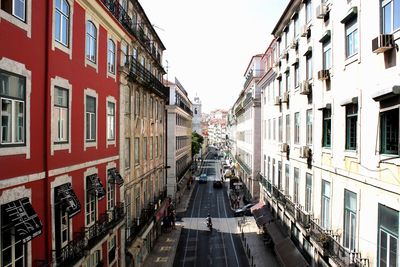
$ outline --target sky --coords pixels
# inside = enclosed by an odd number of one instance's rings
[[[168,75],[163,76],[171,81],[176,77],[184,87],[192,101],[196,95],[201,99],[203,112],[209,112],[218,108],[227,109],[231,108],[241,92],[245,80],[244,73],[253,55],[264,53],[272,38],[271,33],[289,0],[204,0],[200,1],[188,0],[139,0],[150,21],[153,25],[166,48],[164,52],[164,69],[168,71]]]

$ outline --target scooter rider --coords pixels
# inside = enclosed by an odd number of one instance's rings
[[[208,227],[212,227],[212,223],[211,218],[209,213],[206,219],[207,225]]]

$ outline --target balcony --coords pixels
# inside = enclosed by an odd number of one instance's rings
[[[134,218],[131,225],[127,226],[126,230],[127,232],[126,237],[127,235],[126,243],[129,247],[136,238],[154,219],[154,217],[158,210],[162,205],[159,206],[154,204],[157,202],[152,202],[148,204],[147,208],[142,209],[141,213],[139,218]],[[158,200],[161,200],[161,202],[165,201],[167,198],[167,192],[165,187],[164,190],[159,193]]]
[[[272,196],[280,203],[284,205],[285,205],[286,201],[286,199],[284,195],[277,187],[273,185],[272,188]]]
[[[296,220],[304,229],[308,229],[310,226],[310,214],[307,213],[298,207],[296,207]]]
[[[286,195],[286,210],[294,219],[295,217],[295,205],[291,200],[288,195],[287,197]]]
[[[152,57],[160,66],[162,68],[161,56],[159,54],[155,55],[152,51],[151,42],[149,38],[144,34],[144,30],[135,22],[131,18],[123,7],[118,0],[100,0],[113,16],[119,23],[143,45]]]
[[[251,175],[252,171],[252,169],[248,166],[246,165],[248,164],[244,163],[240,157],[236,156],[235,158],[243,169],[247,174]]]
[[[320,227],[315,221],[311,220],[310,222],[310,226],[309,230],[311,239],[313,239],[318,244],[321,249],[322,247],[322,256],[326,256],[329,254],[329,250],[332,245],[332,238],[329,233],[331,232],[326,230],[325,230]]]
[[[136,60],[133,56],[129,56],[129,77],[133,80],[137,82],[146,87],[149,87],[153,89],[159,96],[164,97],[168,97],[169,93],[167,87],[166,87],[149,71]]]
[[[267,193],[268,191],[271,195],[272,186],[270,181],[268,180],[265,182],[267,183],[266,185]]]
[[[242,105],[245,106],[253,100],[252,94],[251,93],[247,93],[246,98],[243,100]]]
[[[125,215],[124,211],[124,207],[123,203],[118,202],[114,208],[106,213],[101,214],[99,220],[95,222],[93,226],[87,227],[83,227],[81,231],[74,233],[73,240],[68,243],[65,247],[58,251],[52,250],[53,259],[54,263],[46,261],[41,261],[41,264],[36,266],[72,266],[78,261],[91,249],[101,240],[114,228],[122,221]]]

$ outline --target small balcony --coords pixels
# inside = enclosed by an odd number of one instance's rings
[[[333,240],[329,233],[331,232],[326,230],[325,230],[320,227],[315,221],[311,220],[310,223],[309,231],[311,239],[313,239],[318,245],[322,250],[322,256],[328,256],[329,254],[329,250],[332,245],[332,240]]]
[[[235,159],[239,162],[240,166],[244,169],[246,173],[250,174],[252,173],[252,169],[245,163],[244,162],[240,157],[236,156]]]
[[[298,207],[296,207],[296,220],[304,229],[308,229],[310,226],[310,214],[304,211]]]
[[[169,95],[168,90],[154,75],[138,62],[139,61],[132,56],[130,56],[129,59],[129,78],[133,80],[146,87],[149,87],[153,89],[159,96],[166,97]]]
[[[291,200],[289,197],[289,196],[284,197],[286,198],[286,210],[294,219],[295,217],[295,205]]]
[[[40,265],[41,266],[72,266],[84,256],[91,249],[101,240],[124,219],[125,216],[123,203],[118,202],[114,208],[114,209],[100,215],[99,220],[95,222],[92,226],[88,227],[83,227],[81,232],[75,232],[72,240],[64,247],[58,251],[54,250],[52,251],[53,259],[53,264],[52,262]]]

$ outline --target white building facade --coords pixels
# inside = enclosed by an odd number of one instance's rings
[[[270,205],[276,216],[288,230],[292,239],[312,266],[400,266],[399,246],[400,172],[399,141],[400,74],[398,46],[400,35],[400,3],[396,1],[367,2],[363,1],[309,1],[291,0],[272,32],[276,39],[267,50],[265,57],[266,75],[259,84],[263,91],[262,112],[262,161],[261,198]]]
[[[234,119],[236,123],[235,136],[236,146],[234,155],[236,163],[236,174],[244,184],[246,193],[245,196],[247,200],[258,200],[259,196],[259,188],[260,158],[261,158],[260,141],[261,127],[259,121],[261,121],[260,114],[261,109],[260,98],[260,90],[257,85],[261,75],[264,71],[261,61],[262,55],[255,55],[252,58],[246,70],[245,75],[246,80],[243,89],[233,107]]]
[[[201,120],[202,122],[202,104],[199,97],[196,96],[192,105],[193,116],[192,125],[192,131],[202,135]]]
[[[192,161],[191,141],[192,131],[192,118],[193,120],[192,104],[188,97],[187,92],[177,79],[175,77],[175,83],[169,82],[168,86],[170,87],[169,103],[166,107],[167,115],[167,194],[173,199],[177,198],[177,193],[185,186],[190,174],[190,169]]]

